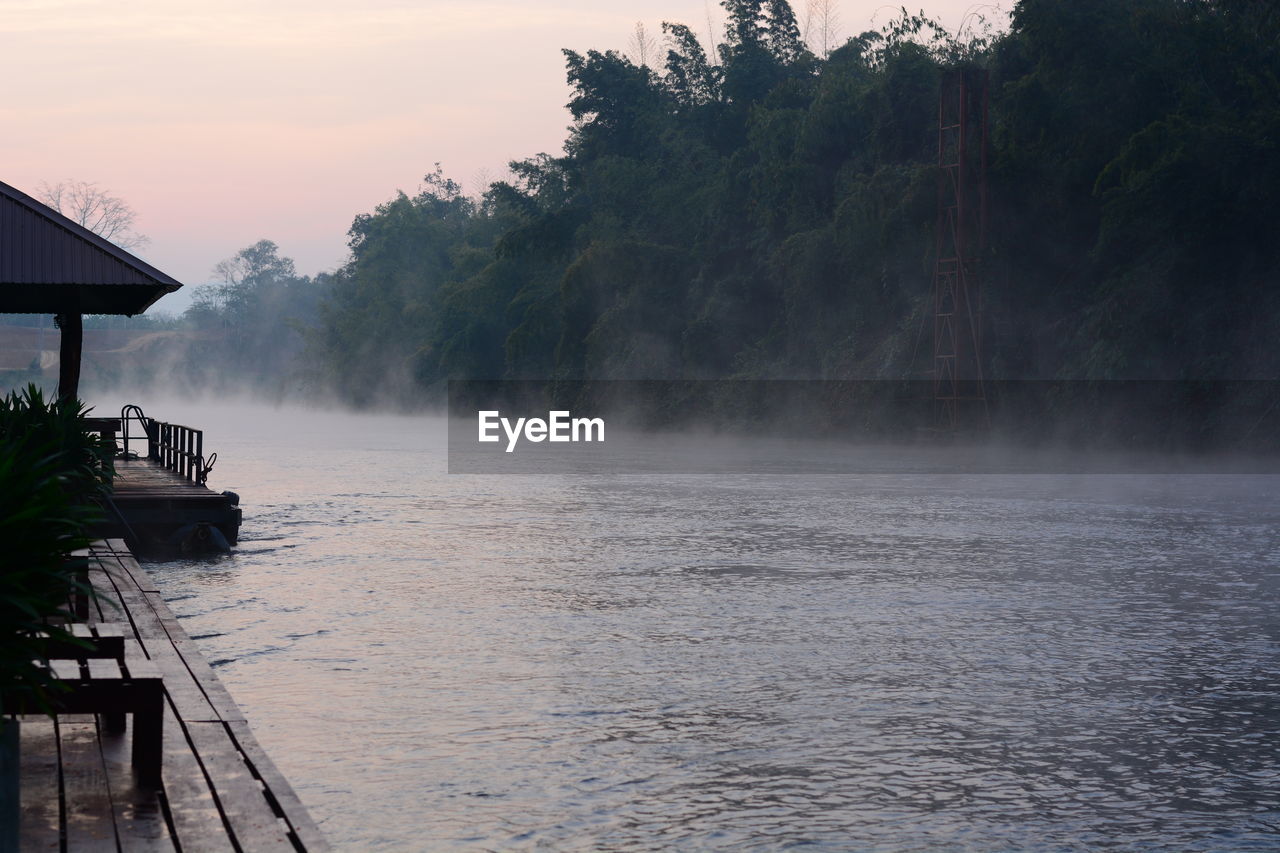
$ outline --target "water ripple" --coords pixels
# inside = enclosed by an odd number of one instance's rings
[[[307,414],[307,432],[291,446],[273,446],[212,410],[185,416],[219,435],[221,485],[239,490],[246,504],[243,546],[230,560],[152,565],[154,578],[252,720],[255,731],[337,846],[347,849],[1099,850],[1280,850],[1280,477],[733,477],[498,478],[447,476],[437,421]]]

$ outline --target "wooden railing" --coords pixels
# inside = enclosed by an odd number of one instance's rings
[[[182,425],[158,421],[153,418],[146,417],[137,406],[126,406],[121,415],[122,448],[126,455],[130,452],[130,440],[144,437],[130,435],[130,422],[141,422],[147,444],[147,458],[199,485],[204,485],[213,460],[205,460],[203,453],[203,431]]]
[[[148,419],[149,458],[198,484],[203,485],[207,476],[203,451],[203,432],[186,426]]]

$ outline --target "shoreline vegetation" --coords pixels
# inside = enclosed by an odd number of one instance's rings
[[[725,0],[727,26],[714,50],[681,24],[664,24],[664,49],[643,65],[616,51],[565,52],[572,121],[563,157],[541,155],[511,164],[511,176],[473,199],[436,166],[413,196],[403,192],[352,222],[348,263],[331,273],[305,277],[266,239],[224,261],[181,318],[87,319],[87,336],[103,326],[100,359],[86,346],[86,382],[92,387],[250,394],[274,400],[330,400],[353,407],[413,410],[443,403],[448,380],[680,380],[920,380],[928,378],[939,84],[948,69],[976,66],[990,74],[989,217],[982,295],[987,377],[997,380],[1237,381],[1280,378],[1280,352],[1270,342],[1280,322],[1280,290],[1270,286],[1280,255],[1263,212],[1280,206],[1280,16],[1266,4],[1221,0],[1021,1],[1006,32],[967,30],[963,38],[906,11],[880,32],[866,32],[819,56],[805,43],[787,2]],[[11,378],[40,378],[40,358],[8,367]],[[1072,413],[1069,397],[1045,417]]]

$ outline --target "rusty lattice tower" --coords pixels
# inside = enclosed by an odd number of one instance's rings
[[[947,431],[985,426],[988,419],[983,367],[981,261],[986,249],[987,183],[988,72],[974,68],[946,71],[941,84],[938,115],[938,193],[934,279],[933,394],[936,426]]]

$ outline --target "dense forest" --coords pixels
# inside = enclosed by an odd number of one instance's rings
[[[1233,0],[1021,0],[1005,33],[955,38],[922,15],[903,13],[883,31],[863,33],[821,57],[810,49],[786,0],[725,0],[726,32],[712,48],[681,24],[663,24],[665,57],[646,66],[616,51],[565,52],[572,119],[563,157],[542,155],[510,164],[512,177],[473,199],[436,167],[415,196],[401,193],[351,225],[349,262],[330,276],[301,277],[267,240],[236,255],[183,320],[196,331],[189,369],[218,364],[228,379],[278,393],[329,392],[354,405],[424,401],[449,378],[922,378],[931,365],[920,339],[930,302],[936,208],[939,85],[948,68],[986,68],[990,78],[989,217],[984,286],[988,375],[1005,378],[1233,379],[1280,376],[1280,289],[1273,288],[1280,254],[1269,212],[1280,207],[1280,14],[1272,4]]]

